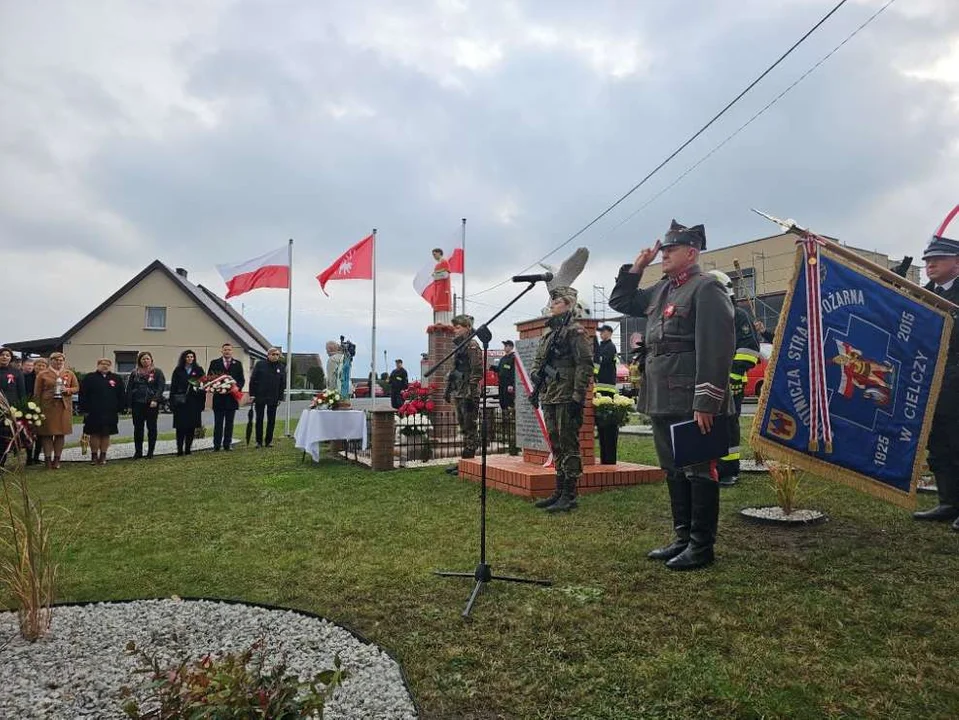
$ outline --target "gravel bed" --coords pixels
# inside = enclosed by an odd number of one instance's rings
[[[793,524],[800,525],[820,522],[827,518],[823,511],[808,509],[795,509],[787,515],[783,513],[782,507],[776,506],[769,506],[767,507],[756,507],[744,508],[739,512],[745,517],[751,519],[782,524]]]
[[[0,718],[124,718],[118,693],[121,686],[139,684],[144,676],[131,674],[138,662],[124,651],[130,640],[149,653],[157,652],[171,660],[187,657],[195,660],[207,653],[240,652],[250,647],[258,638],[264,640],[270,659],[286,658],[289,672],[295,672],[304,680],[323,670],[332,668],[334,655],[338,653],[349,676],[325,708],[326,719],[413,719],[418,715],[398,664],[377,646],[362,641],[348,631],[328,621],[290,611],[211,601],[169,599],[56,607],[49,635],[34,644],[20,638],[15,613],[0,613]]]

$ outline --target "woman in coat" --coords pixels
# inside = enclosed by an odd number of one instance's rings
[[[119,375],[112,372],[112,361],[106,358],[102,358],[97,361],[96,370],[84,376],[80,389],[79,408],[84,418],[83,432],[88,435],[91,455],[91,464],[102,465],[106,464],[106,456],[110,443],[110,436],[118,433],[119,414],[125,409],[125,394],[123,382]]]
[[[196,356],[193,350],[185,350],[181,354],[171,377],[170,399],[173,410],[173,422],[176,433],[177,456],[190,455],[195,432],[202,422],[202,413],[206,398],[206,392],[199,388],[198,381],[204,374],[203,368],[196,363]]]
[[[157,420],[165,386],[165,378],[163,372],[154,365],[151,353],[145,351],[138,354],[135,368],[129,375],[126,391],[126,405],[131,410],[134,430],[133,434],[135,451],[133,458],[138,459],[143,457],[144,424],[146,426],[148,443],[146,458],[153,459],[158,433]]]
[[[48,369],[38,373],[36,378],[34,392],[44,414],[45,419],[38,431],[43,447],[47,469],[59,469],[65,435],[72,434],[72,396],[79,391],[79,383],[74,373],[67,367],[64,353],[54,352],[50,356]]]

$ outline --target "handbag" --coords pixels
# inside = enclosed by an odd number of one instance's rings
[[[174,405],[178,406],[185,405],[187,401],[187,393],[175,393],[171,395],[171,400]]]

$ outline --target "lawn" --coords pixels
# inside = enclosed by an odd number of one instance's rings
[[[717,565],[705,571],[682,575],[645,559],[646,550],[670,539],[666,487],[654,485],[584,496],[575,514],[549,517],[522,499],[494,492],[489,497],[489,559],[496,572],[553,579],[553,588],[494,583],[481,593],[469,622],[459,617],[473,583],[431,575],[436,568],[472,570],[477,560],[478,487],[433,469],[375,473],[332,459],[311,467],[285,439],[273,452],[244,448],[234,453],[71,467],[55,473],[31,468],[34,490],[60,511],[59,532],[65,540],[59,598],[72,601],[180,595],[234,598],[310,610],[347,625],[394,652],[404,666],[425,718],[902,718],[959,716],[959,536],[942,525],[914,523],[905,511],[817,479],[806,483],[804,505],[826,510],[832,520],[823,526],[788,530],[744,524],[736,515],[740,506],[773,502],[767,476],[746,476],[738,487],[723,491]],[[653,456],[650,439],[622,439],[620,459],[647,461]]]

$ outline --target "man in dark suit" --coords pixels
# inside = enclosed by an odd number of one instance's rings
[[[281,361],[281,348],[273,347],[268,350],[267,359],[257,361],[251,374],[249,395],[255,411],[256,448],[262,448],[264,443],[263,426],[264,410],[267,418],[265,444],[267,448],[272,446],[277,408],[283,397],[286,387],[285,365]]]
[[[214,393],[212,402],[214,417],[213,450],[218,452],[221,448],[229,452],[232,448],[232,439],[235,414],[239,406],[238,400],[230,393]],[[233,378],[239,390],[242,390],[245,384],[245,374],[241,363],[233,358],[233,345],[225,342],[221,347],[221,357],[212,361],[208,369],[208,376],[217,377],[225,374]]]
[[[395,359],[395,368],[388,377],[388,383],[390,387],[391,399],[391,404],[394,409],[400,408],[403,404],[402,392],[408,387],[408,372],[403,366],[403,361],[400,359]]]
[[[928,442],[928,465],[936,480],[939,503],[934,509],[914,513],[914,519],[921,520],[952,522],[952,529],[959,532],[959,333],[954,326],[949,342],[946,363]],[[954,304],[959,303],[959,241],[935,235],[923,253],[926,273],[930,281],[925,287]]]

